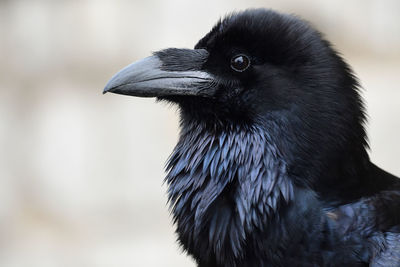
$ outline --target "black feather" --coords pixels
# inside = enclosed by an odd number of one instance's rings
[[[184,84],[184,90],[196,86],[207,92],[182,94],[175,87],[155,93],[159,99],[179,104],[181,119],[181,131],[179,141],[167,164],[168,195],[179,241],[187,252],[194,257],[200,266],[374,266],[400,266],[400,182],[396,177],[383,171],[370,162],[367,151],[368,145],[364,128],[365,114],[358,83],[351,69],[323,36],[306,22],[294,16],[263,9],[255,9],[232,14],[217,23],[211,31],[197,43],[194,50],[182,49],[167,49],[156,53],[150,62],[161,62],[156,71],[172,76],[155,77],[170,80],[181,73],[181,78],[187,79],[202,72],[201,83]],[[249,65],[241,71],[231,67],[232,60],[238,56],[245,57]]]

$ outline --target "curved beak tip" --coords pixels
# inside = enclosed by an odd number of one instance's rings
[[[103,95],[110,92],[110,93],[114,93],[118,87],[122,86],[124,83],[119,84],[117,81],[119,80],[114,77],[116,76],[113,76],[107,83],[104,88],[102,93]]]
[[[112,92],[113,87],[108,86],[108,83],[104,88],[102,94],[105,94],[109,92]]]

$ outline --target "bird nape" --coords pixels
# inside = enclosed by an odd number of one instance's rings
[[[396,177],[382,170],[370,162],[367,151],[368,147],[364,128],[365,116],[357,81],[350,68],[319,32],[297,17],[263,9],[255,9],[231,14],[216,24],[210,32],[196,44],[195,49],[166,49],[126,67],[111,78],[103,91],[142,97],[152,97],[177,104],[180,110],[181,124],[180,138],[167,164],[168,194],[179,241],[183,247],[197,262],[199,266],[355,266],[359,265],[400,266],[400,182]]]

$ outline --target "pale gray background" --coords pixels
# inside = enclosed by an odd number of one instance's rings
[[[192,47],[224,13],[249,7],[268,7],[301,15],[322,30],[353,67],[364,88],[369,117],[368,130],[372,149],[371,156],[376,163],[392,173],[400,175],[398,154],[400,150],[400,0],[375,0],[231,1],[148,0],[144,1],[96,1],[92,0],[70,1],[2,0],[0,4],[0,246],[0,266],[8,267],[109,266],[194,266],[192,260],[183,254],[174,241],[175,237],[166,206],[163,166],[177,139],[178,119],[175,109],[162,104],[155,104],[153,100],[101,94],[104,85],[114,72],[133,61],[149,55],[153,51],[169,47]]]

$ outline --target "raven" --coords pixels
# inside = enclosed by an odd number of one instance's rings
[[[177,104],[180,110],[180,138],[167,164],[168,194],[179,241],[187,252],[193,256],[200,266],[354,266],[359,265],[400,266],[400,180],[376,166],[369,160],[367,139],[364,127],[366,118],[357,80],[351,69],[323,36],[306,22],[295,16],[264,9],[251,9],[229,15],[220,21],[196,44],[195,49],[166,49],[128,66],[113,76],[106,86],[104,92],[143,97],[151,97]]]

